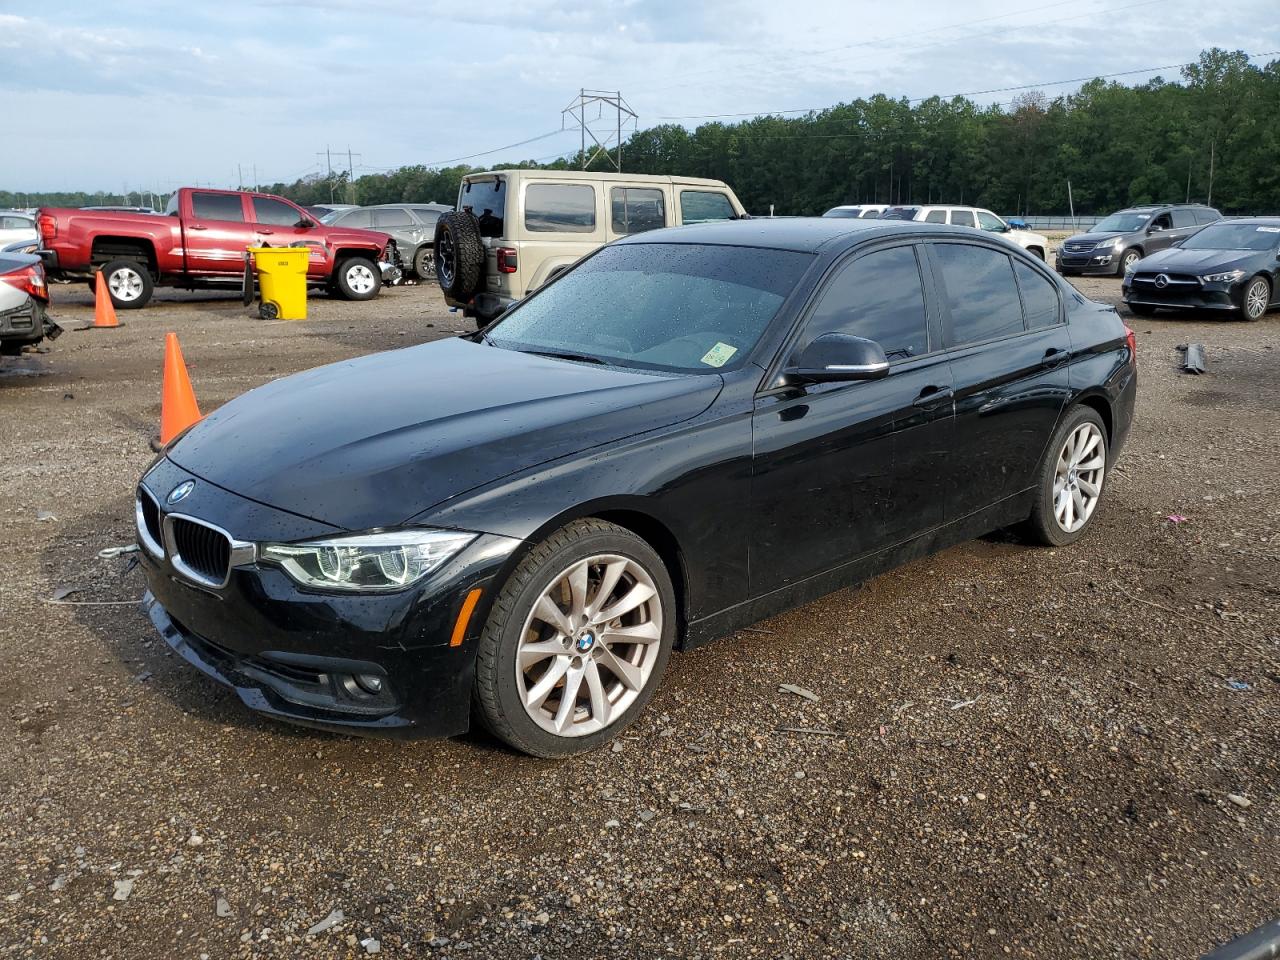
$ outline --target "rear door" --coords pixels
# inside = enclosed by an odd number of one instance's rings
[[[626,236],[668,226],[670,215],[667,192],[660,186],[636,186],[617,184],[608,186],[609,202],[608,237],[610,241]]]
[[[1183,241],[1196,232],[1200,227],[1193,210],[1189,207],[1170,211],[1171,227],[1165,234],[1169,245]]]
[[[898,543],[943,522],[942,470],[949,454],[952,425],[952,379],[936,319],[927,307],[925,276],[916,244],[896,242],[847,259],[833,270],[788,352],[793,357],[819,335],[835,331],[879,341],[891,361],[890,373],[881,380],[818,384],[765,391],[757,398],[753,420],[754,451],[751,538],[751,592],[758,596]]]
[[[725,192],[709,188],[677,187],[680,224],[684,225],[733,219],[737,214],[728,196]]]
[[[983,244],[938,240],[928,243],[934,278],[942,301],[944,338],[955,383],[955,445],[946,467],[948,520],[960,519],[1027,488],[1068,394],[1068,368],[1071,346],[1060,289],[1044,270],[1027,262],[1023,256]]]
[[[557,268],[566,267],[607,242],[604,190],[608,187],[604,182],[560,181],[526,179],[521,186],[522,236],[518,252],[517,272],[525,286],[509,295],[519,298],[541,286]],[[493,259],[496,270],[496,255]]]
[[[193,190],[189,195],[191,208],[190,213],[183,221],[185,250],[187,270],[191,273],[213,275],[240,275],[243,271],[245,250],[255,242],[255,230],[246,211],[247,195],[231,192]]]

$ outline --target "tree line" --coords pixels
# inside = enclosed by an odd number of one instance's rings
[[[1280,213],[1280,60],[1254,66],[1246,52],[1207,49],[1173,81],[1157,77],[1135,86],[1096,78],[1072,93],[1051,98],[1039,91],[1024,92],[1008,103],[981,105],[963,97],[912,101],[877,95],[795,117],[763,116],[737,123],[710,122],[691,130],[673,123],[637,131],[622,146],[623,169],[628,172],[708,177],[726,181],[753,214],[813,215],[840,203],[968,203],[1010,214],[1065,214],[1073,200],[1076,213],[1101,214],[1136,202],[1207,201],[1229,213]],[[442,168],[411,166],[357,177],[352,183],[317,175],[261,188],[305,204],[347,200],[364,204],[407,201],[452,203],[463,175],[483,168],[461,165]],[[499,164],[498,168],[580,169],[584,158],[576,153],[548,163]],[[613,157],[597,156],[589,169],[610,170]],[[0,206],[16,201],[13,194],[0,191]]]

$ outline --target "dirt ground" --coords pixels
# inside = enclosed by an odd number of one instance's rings
[[[44,353],[0,362],[0,698],[0,957],[149,958],[358,956],[496,958],[678,957],[687,958],[1192,957],[1280,913],[1280,313],[1253,325],[1202,317],[1137,320],[1141,380],[1138,419],[1092,534],[1068,550],[1034,549],[1005,534],[969,543],[676,658],[652,705],[616,748],[557,764],[516,756],[482,735],[413,744],[338,738],[261,720],[169,654],[136,604],[144,582],[127,557],[98,559],[99,549],[133,542],[132,488],[153,455],[164,332],[177,331],[205,411],[266,380],[320,364],[449,335],[466,327],[430,287],[400,287],[364,305],[313,298],[307,323],[262,323],[232,297],[166,292],[117,331],[68,332]],[[92,312],[83,286],[54,288],[54,315],[70,327]],[[1177,344],[1206,343],[1209,374],[1180,374]],[[1086,294],[1115,302],[1117,280],[1082,282]],[[816,702],[778,690],[782,683],[808,688]],[[335,910],[345,919],[309,936]]]

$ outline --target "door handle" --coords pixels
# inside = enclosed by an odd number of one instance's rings
[[[929,408],[939,405],[953,397],[953,388],[946,385],[930,385],[923,388],[918,396],[913,402],[913,406],[921,408]]]
[[[1040,365],[1043,368],[1052,368],[1058,366],[1067,360],[1068,356],[1068,352],[1062,348],[1054,347],[1050,347],[1045,352]]]
[[[200,231],[207,230],[206,226],[196,224],[192,224],[187,227],[187,229],[192,230],[196,230]]]
[[[257,232],[261,235],[273,235],[274,231],[266,229],[258,229]]]

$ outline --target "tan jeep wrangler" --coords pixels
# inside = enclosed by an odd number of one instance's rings
[[[467,175],[461,184],[456,210],[439,217],[434,240],[437,279],[447,301],[484,326],[513,303],[547,283],[583,257],[616,238],[656,228],[745,217],[744,209],[731,189],[721,181],[695,178],[548,170],[504,170]]]

